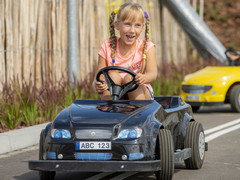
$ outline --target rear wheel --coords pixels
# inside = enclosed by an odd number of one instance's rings
[[[56,172],[54,171],[39,171],[39,175],[41,180],[54,180]],[[44,135],[44,130],[42,130],[40,135],[39,148],[39,160],[43,160],[44,159],[43,156],[44,154],[43,153],[45,136]]]
[[[174,152],[174,148],[172,136],[170,131],[165,129],[161,129],[158,136],[159,144],[159,149],[156,150],[157,156],[158,157],[160,157],[161,163],[161,170],[156,172],[156,176],[158,180],[171,180],[173,176],[174,172],[174,157],[175,159]]]
[[[191,148],[191,158],[184,160],[187,169],[198,169],[202,167],[205,155],[205,137],[203,129],[202,124],[198,122],[189,122],[185,139],[184,143],[184,147],[187,148]]]
[[[230,93],[230,103],[233,111],[236,112],[240,112],[240,85],[235,85],[232,89]]]
[[[192,106],[192,110],[193,112],[197,112],[200,108],[200,106]]]

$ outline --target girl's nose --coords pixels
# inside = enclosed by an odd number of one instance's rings
[[[135,26],[131,26],[130,31],[130,32],[134,32],[135,30]]]

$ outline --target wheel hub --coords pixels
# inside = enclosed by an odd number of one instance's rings
[[[199,137],[199,155],[201,160],[205,159],[204,158],[205,152],[205,137],[203,132],[200,132]]]

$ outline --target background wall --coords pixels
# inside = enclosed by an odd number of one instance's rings
[[[19,82],[20,87],[23,81],[29,84],[35,85],[38,87],[49,81],[55,83],[59,82],[62,78],[67,78],[67,0],[0,0],[0,91],[4,82],[9,84],[14,80]],[[79,80],[85,79],[93,70],[97,63],[97,53],[102,42],[108,38],[108,18],[112,10],[118,7],[126,1],[122,0],[78,0],[79,43]],[[187,60],[188,56],[188,47],[187,39],[166,8],[161,5],[161,1],[157,0],[134,0],[142,5],[144,10],[147,11],[150,17],[150,40],[156,44],[158,66],[163,61],[172,61],[176,63]],[[203,13],[203,0],[193,0],[189,2],[196,8],[198,6]]]

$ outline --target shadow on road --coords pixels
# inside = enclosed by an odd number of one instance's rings
[[[21,180],[39,180],[40,179],[37,171],[30,171],[32,172],[25,173],[20,176],[13,176],[14,179]]]
[[[197,114],[210,113],[236,113],[238,112],[233,112],[230,105],[224,105],[220,106],[201,106],[199,110],[197,112],[193,112]]]

